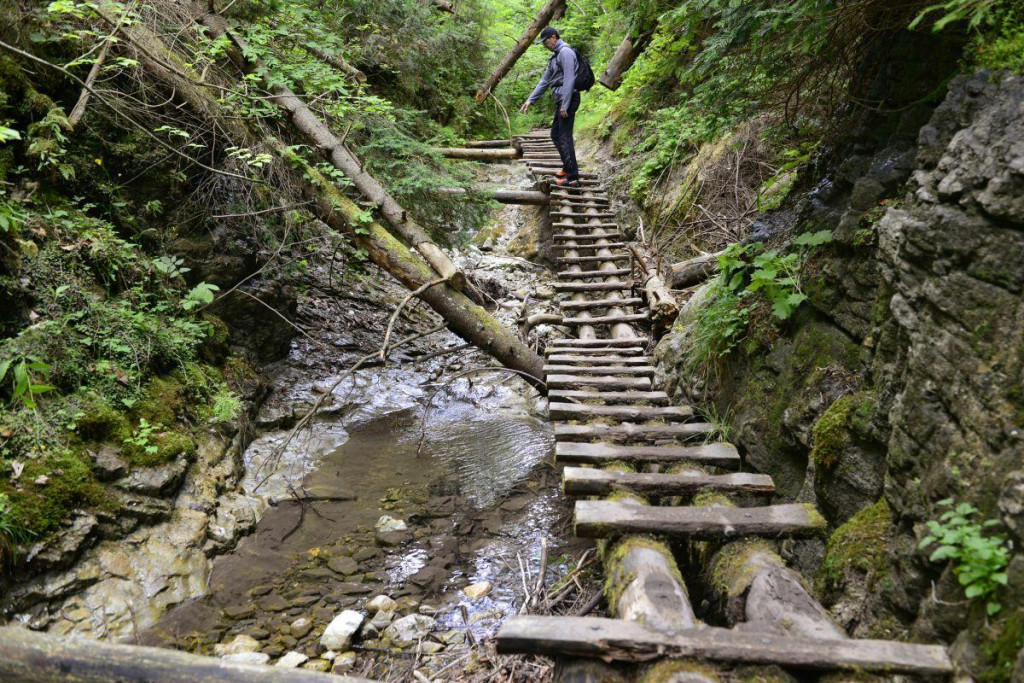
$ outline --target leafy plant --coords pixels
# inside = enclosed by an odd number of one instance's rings
[[[17,545],[28,541],[34,534],[23,526],[18,520],[8,495],[0,492],[0,569],[10,564],[15,557],[15,549]]]
[[[186,311],[190,311],[202,306],[212,303],[215,297],[215,293],[221,289],[218,286],[207,282],[201,282],[194,287],[186,296],[182,302],[182,306]]]
[[[967,599],[981,599],[985,601],[987,615],[996,615],[1003,607],[994,596],[1000,587],[1007,585],[1008,577],[1006,569],[1011,551],[1003,535],[984,536],[984,530],[1001,524],[998,520],[987,520],[979,523],[971,519],[979,513],[978,509],[965,502],[955,504],[954,499],[949,498],[938,502],[939,506],[950,508],[936,520],[927,521],[929,534],[920,541],[919,548],[937,545],[929,557],[930,561],[952,560],[955,564],[953,571],[959,582],[963,586]]]
[[[150,442],[150,437],[159,429],[159,425],[152,425],[144,418],[140,418],[140,422],[138,428],[132,431],[132,435],[124,439],[125,444],[139,447],[146,453],[152,455],[156,454],[159,450],[158,446]]]
[[[938,32],[951,24],[966,21],[969,29],[974,29],[989,23],[993,20],[995,7],[999,4],[999,0],[948,0],[928,6],[919,13],[908,27],[912,29],[920,25],[927,16],[937,13],[940,15],[932,26],[933,31]]]
[[[9,373],[12,377],[11,390],[11,401],[32,409],[37,407],[36,396],[53,390],[53,386],[49,382],[51,366],[35,357],[25,357],[17,359],[8,359],[0,362],[0,386]]]

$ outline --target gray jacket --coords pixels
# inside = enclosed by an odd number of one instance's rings
[[[564,40],[560,39],[557,43],[553,54],[544,73],[535,89],[528,99],[529,102],[534,103],[541,98],[548,88],[552,88],[559,110],[568,110],[575,87],[577,60],[575,51]]]

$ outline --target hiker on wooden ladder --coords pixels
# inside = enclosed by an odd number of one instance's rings
[[[552,88],[556,104],[551,136],[562,160],[562,168],[558,175],[557,186],[580,187],[579,172],[574,146],[573,131],[575,116],[580,104],[580,90],[588,90],[593,84],[593,74],[586,60],[564,41],[553,27],[545,27],[540,34],[539,42],[554,54],[534,91],[518,110],[525,115],[532,104],[539,100],[548,88]]]

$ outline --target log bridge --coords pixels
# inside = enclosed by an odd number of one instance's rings
[[[607,193],[596,174],[583,173],[581,188],[561,188],[552,183],[561,163],[545,131],[517,137],[493,158],[520,158],[548,191],[560,272],[555,286],[562,313],[561,325],[576,334],[550,342],[544,369],[556,442],[556,463],[563,465],[564,492],[575,497],[575,535],[598,540],[606,577],[605,597],[611,617],[518,616],[506,622],[497,634],[498,653],[544,654],[556,659],[559,680],[715,681],[728,676],[730,666],[781,667],[804,677],[839,672],[947,678],[954,671],[944,646],[848,638],[774,549],[776,540],[821,535],[827,523],[812,505],[770,503],[775,484],[768,475],[742,471],[741,457],[733,445],[717,438],[713,425],[698,420],[692,406],[671,404],[669,395],[656,385],[650,338],[636,327],[674,303],[656,269],[648,268],[613,218]],[[711,576],[707,587],[718,613],[702,615],[730,627],[704,625],[696,612],[673,549],[683,547],[690,558],[705,558],[706,567],[685,567],[687,576]],[[500,150],[496,140],[470,145],[475,152]],[[625,676],[622,663],[636,663]]]

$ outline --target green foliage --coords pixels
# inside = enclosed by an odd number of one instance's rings
[[[0,361],[0,387],[9,373],[12,380],[10,387],[10,399],[13,403],[20,404],[26,408],[34,409],[37,407],[36,396],[53,390],[53,386],[49,384],[49,378],[51,366],[37,358],[29,356],[20,358],[10,358]]]
[[[14,511],[9,496],[5,493],[0,492],[0,572],[12,565],[16,559],[17,545],[28,542],[34,535],[23,526]]]
[[[851,433],[863,433],[868,429],[876,400],[873,392],[861,392],[837,398],[815,422],[812,428],[812,448],[810,456],[812,461],[822,468],[833,468],[840,462],[845,450],[851,445]]]
[[[971,519],[981,512],[967,502],[956,503],[951,497],[938,502],[938,506],[950,508],[937,519],[926,522],[929,532],[920,542],[919,548],[936,546],[928,558],[933,562],[949,560],[954,563],[953,571],[962,586],[968,599],[978,599],[985,602],[987,615],[996,615],[1003,607],[996,597],[998,590],[1009,582],[1006,570],[1010,554],[1010,548],[1005,537],[1001,535],[985,536],[983,530],[999,525],[1000,521],[992,519],[979,523]]]
[[[930,5],[922,10],[908,27],[912,29],[918,26],[927,18],[933,18],[934,22],[930,28],[937,33],[951,24],[966,22],[969,29],[974,29],[990,23],[993,19],[996,6],[1000,4],[1000,0],[945,0],[947,1]]]
[[[886,559],[893,533],[892,514],[889,506],[884,498],[873,505],[861,510],[831,534],[826,545],[825,556],[818,579],[819,588],[826,591],[841,587],[848,571],[859,571],[866,575],[870,588],[887,575],[889,570]]]
[[[137,429],[133,430],[132,434],[124,439],[123,443],[128,446],[134,446],[141,449],[145,453],[149,455],[154,455],[160,450],[157,446],[150,442],[150,438],[160,425],[151,425],[145,418],[141,418]]]
[[[1024,8],[1018,3],[1004,2],[997,5],[990,30],[979,32],[974,39],[972,47],[974,61],[979,66],[995,69],[1006,69],[1019,74],[1024,72]]]

